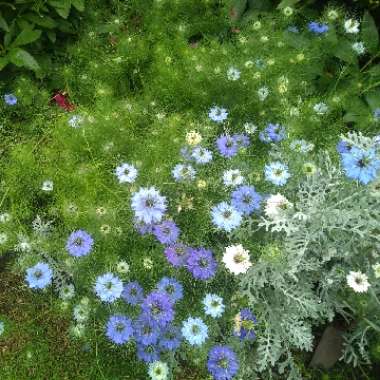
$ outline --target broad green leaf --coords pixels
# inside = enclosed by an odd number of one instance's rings
[[[366,11],[363,18],[362,27],[362,35],[364,44],[370,53],[374,53],[377,52],[379,43],[379,36],[375,21],[374,20],[370,13]]]
[[[39,69],[39,65],[35,59],[31,54],[24,50],[20,48],[15,48],[11,50],[7,56],[9,59],[9,61],[19,67],[25,67],[30,69],[36,71]]]
[[[2,70],[9,62],[8,57],[7,59],[7,55],[6,57],[0,57],[0,70]]]
[[[9,32],[9,27],[6,21],[3,17],[0,11],[0,28],[5,31],[8,32]]]
[[[32,43],[33,42],[40,38],[41,34],[41,31],[39,30],[23,29],[13,42],[11,45],[12,47],[16,47]]]
[[[55,43],[56,39],[56,33],[53,31],[47,31],[47,35],[50,41],[54,43]]]
[[[71,1],[72,5],[73,6],[78,10],[78,11],[83,12],[85,8],[84,0],[73,0]]]
[[[60,16],[65,19],[69,16],[70,11],[71,7],[71,0],[48,0],[48,4],[52,6],[59,15]]]
[[[37,25],[41,26],[45,28],[50,29],[55,28],[57,25],[56,21],[50,17],[48,16],[38,15],[33,13],[29,13],[23,16],[30,21]]]

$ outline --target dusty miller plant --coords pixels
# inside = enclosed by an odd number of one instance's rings
[[[318,169],[315,175],[305,178],[294,192],[294,207],[281,218],[273,220],[262,217],[258,225],[273,233],[274,243],[268,244],[258,260],[241,280],[240,285],[243,295],[247,297],[250,307],[255,311],[260,321],[257,333],[256,349],[248,362],[254,363],[254,371],[265,372],[268,378],[286,371],[288,380],[303,378],[293,356],[296,351],[311,351],[314,346],[313,328],[331,321],[338,316],[346,321],[348,327],[342,359],[355,365],[362,361],[368,361],[367,345],[369,335],[380,331],[377,319],[380,310],[377,295],[380,291],[379,280],[371,279],[371,265],[375,264],[380,244],[380,219],[378,213],[380,209],[380,191],[378,182],[366,187],[347,180],[341,170],[332,161],[326,151],[317,158]],[[367,273],[371,283],[370,293],[357,295],[346,285],[346,275],[351,270]],[[352,134],[344,138],[353,145],[366,148],[372,144],[372,140],[359,135]]]

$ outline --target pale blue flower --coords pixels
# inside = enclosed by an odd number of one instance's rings
[[[223,299],[219,296],[214,294],[206,294],[202,302],[204,306],[204,308],[205,314],[209,315],[214,318],[218,318],[219,317],[223,314],[225,307],[223,303]]]
[[[199,318],[194,318],[190,317],[185,321],[183,321],[182,327],[181,331],[183,336],[187,341],[191,345],[201,346],[205,342],[208,337],[208,328],[206,324]]]
[[[267,180],[275,185],[280,186],[281,186],[285,185],[290,176],[287,165],[277,161],[265,165],[265,176],[266,180]]]
[[[103,302],[112,303],[121,296],[123,289],[123,283],[118,277],[111,273],[107,273],[97,277],[94,289],[96,294]]]

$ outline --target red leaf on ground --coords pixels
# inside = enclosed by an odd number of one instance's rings
[[[68,99],[66,94],[65,93],[57,92],[52,98],[56,103],[59,107],[67,111],[72,111],[75,109],[75,105],[71,103]]]

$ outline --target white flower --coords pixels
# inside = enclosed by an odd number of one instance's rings
[[[323,102],[321,102],[314,105],[313,109],[318,115],[322,115],[328,112],[328,106]]]
[[[32,248],[32,244],[30,242],[28,237],[23,235],[19,235],[18,238],[18,242],[14,248],[16,251],[21,252],[30,252]]]
[[[136,180],[138,173],[137,169],[132,165],[128,163],[122,163],[122,164],[115,168],[115,175],[116,175],[119,181],[119,183],[132,183]]]
[[[349,287],[351,287],[354,291],[359,293],[366,292],[370,286],[367,275],[362,273],[359,270],[358,272],[350,271],[348,275],[346,276],[346,280]]]
[[[160,361],[156,361],[149,364],[148,374],[152,380],[165,380],[167,379],[169,370],[168,369],[168,365],[165,363]]]
[[[48,192],[52,191],[53,189],[53,185],[54,187],[53,181],[49,180],[45,180],[42,185],[41,188],[41,190]]]
[[[250,60],[249,60],[245,62],[244,66],[247,68],[252,68],[254,66],[254,62]]]
[[[10,221],[11,219],[11,215],[9,213],[5,212],[5,213],[0,214],[0,223],[6,223]]]
[[[234,187],[240,185],[244,182],[244,178],[241,174],[240,170],[238,169],[230,169],[232,170],[228,170],[224,171],[223,177],[223,181],[226,186],[230,186]]]
[[[247,272],[247,270],[251,267],[252,263],[250,261],[249,251],[244,249],[240,243],[239,245],[230,246],[225,248],[225,251],[222,260],[228,270],[232,273],[236,275]]]
[[[356,20],[353,19],[349,19],[344,22],[344,26],[346,33],[352,34],[356,34],[360,32],[359,31],[360,23]]]
[[[121,261],[117,264],[116,271],[122,274],[125,274],[129,272],[130,268],[129,264],[125,261]]]
[[[186,134],[186,141],[188,145],[198,145],[202,141],[202,137],[201,134],[195,131],[191,131]]]
[[[253,24],[253,28],[254,30],[258,30],[261,29],[261,25],[262,26],[260,21],[255,21]]]
[[[68,120],[68,124],[73,128],[79,128],[81,125],[83,121],[83,117],[79,115],[74,115]]]
[[[293,204],[287,200],[287,198],[280,194],[275,194],[277,195],[272,195],[267,199],[265,207],[265,213],[268,218],[272,219],[272,220],[282,216],[286,211],[293,207]]]
[[[214,294],[206,294],[202,302],[204,306],[204,311],[206,315],[209,315],[214,318],[218,318],[218,317],[222,316],[223,312],[224,312],[225,306],[223,303],[223,299],[219,296]]]
[[[150,258],[146,257],[143,260],[143,266],[145,269],[149,269],[149,270],[153,268],[153,262]]]
[[[376,263],[378,264],[374,264],[372,267],[373,270],[375,275],[375,278],[380,278],[380,263]]]
[[[62,300],[68,300],[72,299],[75,295],[75,289],[73,284],[69,284],[61,288],[59,295]]]
[[[334,9],[330,10],[327,14],[327,17],[331,20],[335,20],[339,17],[339,13],[335,10]]]
[[[236,81],[240,78],[241,72],[237,69],[234,67],[230,67],[227,72],[227,76],[228,80],[235,81]]]
[[[288,6],[284,8],[283,11],[284,15],[288,17],[292,15],[294,11],[292,10],[294,9]]]
[[[244,129],[247,134],[254,134],[256,131],[258,127],[252,123],[250,122],[248,122],[244,124]]]
[[[257,92],[258,96],[261,101],[263,101],[268,97],[269,93],[269,89],[265,86],[260,88],[259,88]]]
[[[352,49],[359,55],[361,55],[365,53],[365,49],[366,50],[363,42],[356,42],[352,44]]]

